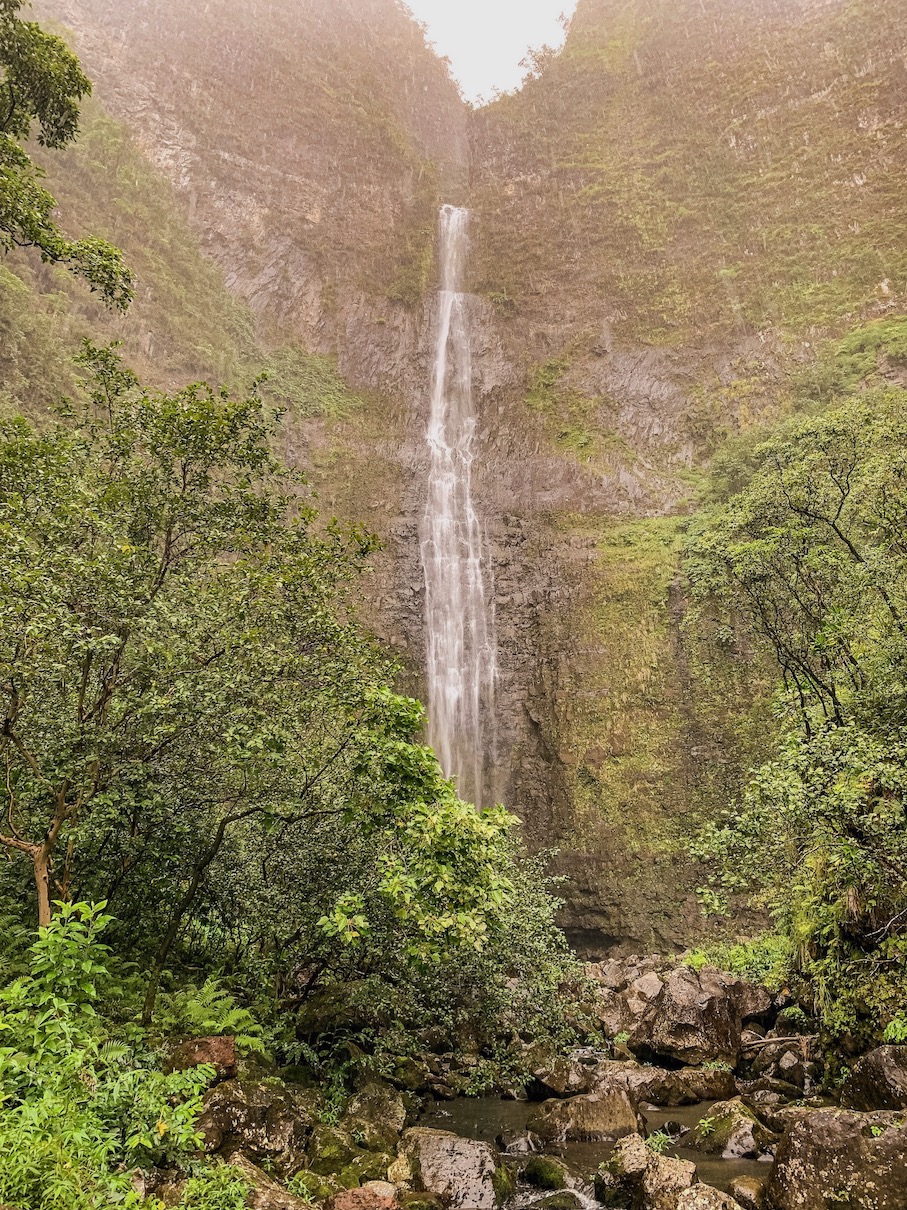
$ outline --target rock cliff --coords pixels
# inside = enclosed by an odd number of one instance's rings
[[[178,0],[41,0],[38,11],[71,29],[104,111],[108,140],[123,139],[120,177],[148,173],[138,194],[117,177],[112,236],[147,256],[136,315],[122,329],[153,371],[238,375],[254,356],[334,358],[342,404],[317,418],[295,408],[286,453],[312,470],[324,507],[371,524],[388,542],[370,591],[369,617],[407,659],[413,689],[420,690],[422,587],[416,540],[425,487],[424,425],[433,314],[433,253],[438,202],[451,199],[473,208],[471,325],[483,455],[475,487],[494,562],[501,670],[494,790],[524,816],[533,846],[560,846],[568,929],[581,948],[676,948],[701,931],[683,839],[698,817],[726,804],[747,764],[768,742],[758,671],[731,660],[707,678],[682,627],[685,605],[676,567],[682,535],[702,491],[702,467],[725,441],[799,407],[825,342],[864,319],[902,307],[907,275],[905,149],[907,34],[895,0],[580,0],[563,52],[540,58],[521,91],[470,112],[409,14],[394,0],[211,0],[188,11]],[[206,336],[178,355],[184,333],[163,331],[162,288],[179,264],[196,265],[192,300],[173,298],[167,312],[205,312]],[[51,169],[67,217],[83,217],[86,179],[100,186],[110,147],[96,145],[95,168],[71,156]],[[159,213],[137,224],[127,217],[155,189],[167,194],[167,240]],[[230,352],[245,341],[251,351],[236,365]]]

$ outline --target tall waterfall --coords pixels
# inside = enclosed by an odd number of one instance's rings
[[[430,459],[427,507],[422,527],[421,553],[426,589],[426,614],[429,738],[446,773],[456,778],[461,796],[482,804],[487,741],[483,720],[492,716],[497,655],[483,554],[483,534],[471,495],[477,421],[474,405],[469,328],[469,300],[462,290],[468,247],[469,211],[445,205],[441,212],[440,239],[441,281],[427,439]]]

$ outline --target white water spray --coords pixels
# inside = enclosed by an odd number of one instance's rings
[[[429,739],[446,774],[456,777],[460,794],[482,805],[486,751],[485,718],[492,718],[496,663],[493,622],[490,615],[483,555],[483,535],[472,497],[472,472],[476,426],[468,322],[469,300],[462,290],[468,247],[469,212],[447,205],[441,211],[440,249],[441,277],[428,432],[430,463],[427,506],[422,528],[421,553],[426,589],[426,614]]]

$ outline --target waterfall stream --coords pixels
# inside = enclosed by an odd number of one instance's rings
[[[473,394],[469,322],[470,299],[462,292],[468,249],[469,211],[447,205],[441,209],[440,244],[441,281],[427,438],[430,456],[427,506],[422,526],[421,555],[425,580],[429,739],[446,774],[456,778],[461,795],[481,805],[484,788],[484,770],[488,747],[485,718],[492,718],[496,662],[493,617],[489,601],[490,571],[485,568],[483,533],[472,498],[472,473],[477,423]]]

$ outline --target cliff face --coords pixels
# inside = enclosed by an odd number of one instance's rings
[[[795,409],[825,339],[902,305],[906,274],[907,35],[894,0],[579,0],[565,49],[514,94],[470,114],[411,18],[395,0],[211,0],[188,11],[176,0],[41,0],[39,12],[69,27],[106,112],[91,117],[85,149],[53,162],[51,181],[73,226],[96,225],[132,251],[142,277],[135,313],[112,328],[148,375],[241,378],[259,357],[273,361],[292,412],[286,454],[312,471],[324,509],[367,522],[388,542],[369,591],[368,618],[404,653],[420,692],[422,586],[417,537],[425,486],[424,428],[432,330],[436,217],[441,198],[473,208],[471,324],[482,455],[474,483],[493,555],[501,669],[495,791],[524,816],[534,846],[560,846],[568,928],[581,946],[681,946],[701,930],[683,841],[695,818],[724,806],[768,736],[758,671],[731,661],[707,676],[684,631],[677,556],[708,457],[730,437]],[[45,301],[37,325],[47,327],[58,279],[41,271],[27,282]],[[65,322],[103,323],[95,309],[70,301]],[[337,404],[312,417],[304,400],[327,394]]]

